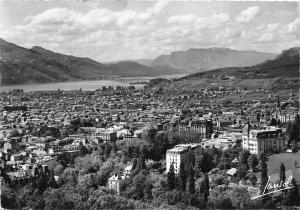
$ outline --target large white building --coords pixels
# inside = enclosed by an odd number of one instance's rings
[[[274,150],[279,151],[283,148],[284,144],[284,140],[282,137],[282,132],[280,128],[272,127],[270,127],[263,130],[251,130],[247,133],[243,133],[242,140],[243,148],[249,150],[251,154],[258,154],[261,152],[267,152],[271,150]]]
[[[192,122],[190,121],[188,125],[184,124],[180,124],[178,128],[179,128],[179,133],[192,132],[201,134],[202,136],[208,138],[206,137],[210,136],[213,131],[213,125],[212,121],[202,121]]]
[[[178,174],[180,169],[180,164],[183,162],[185,165],[185,167],[187,170],[192,162],[190,159],[190,152],[196,153],[200,148],[200,144],[178,144],[180,145],[176,145],[174,148],[167,150],[166,157],[166,172],[168,173],[170,169],[171,164],[173,163],[174,167],[174,170],[175,174]]]
[[[116,132],[108,131],[104,130],[106,131],[99,131],[95,133],[95,137],[100,139],[104,141],[105,143],[114,142],[117,140],[117,134]]]

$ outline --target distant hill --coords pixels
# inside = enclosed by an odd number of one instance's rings
[[[284,51],[273,60],[268,60],[260,64],[249,67],[232,68],[228,68],[218,69],[210,71],[204,73],[204,75],[209,75],[213,74],[233,76],[243,79],[259,79],[279,77],[299,77],[299,53],[300,47],[295,47]]]
[[[174,52],[169,55],[162,55],[153,60],[152,66],[168,66],[174,68],[181,69],[185,71],[190,73],[210,70],[213,69],[228,67],[243,67],[255,65],[270,59],[274,59],[276,56],[276,54],[251,51],[240,51],[234,50],[227,48],[210,48],[208,49],[190,49],[186,51],[182,51]]]
[[[199,72],[192,74],[186,76],[181,78],[175,79],[172,82],[172,87],[181,88],[195,89],[211,87],[228,87],[241,86],[239,87],[271,88],[275,87],[280,88],[295,88],[299,87],[299,55],[300,47],[296,47],[284,51],[279,55],[275,59],[266,61],[260,64],[249,67],[233,67],[217,69],[203,72]]]
[[[153,62],[153,59],[141,59],[137,60],[132,60],[132,61],[140,64],[143,65],[151,67]]]
[[[0,67],[1,85],[26,84],[36,83],[57,82],[67,81],[88,80],[104,79],[108,78],[125,77],[148,76],[156,76],[181,73],[181,70],[167,67],[150,67],[129,61],[109,64],[102,64],[91,59],[78,57],[56,53],[38,46],[33,47],[30,49],[24,48],[8,42],[0,38]]]

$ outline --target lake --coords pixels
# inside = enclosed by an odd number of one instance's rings
[[[163,78],[170,79],[182,77],[186,75],[187,74],[176,74],[172,75],[165,75],[157,77],[124,77],[107,80],[95,80],[87,81],[65,82],[52,83],[32,84],[16,85],[2,86],[0,87],[0,91],[4,91],[16,89],[22,89],[26,92],[34,91],[55,90],[59,89],[62,90],[79,90],[80,88],[83,90],[95,90],[103,87],[104,86],[124,86],[122,87],[130,86],[130,83],[132,83],[140,81],[147,82],[152,79],[155,78]],[[142,83],[137,85],[133,85],[138,88],[143,87]]]

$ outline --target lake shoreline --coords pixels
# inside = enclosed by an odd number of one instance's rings
[[[175,74],[173,75],[164,75],[156,77],[151,76],[131,77],[125,77],[113,78],[97,80],[88,80],[68,81],[62,82],[40,83],[24,84],[12,85],[8,85],[0,86],[0,91],[9,91],[15,89],[23,89],[24,92],[39,91],[51,91],[60,89],[61,90],[78,90],[80,89],[90,91],[100,89],[104,86],[108,87],[109,86],[114,86],[112,87],[121,86],[126,87],[131,86],[142,87],[146,84],[132,84],[130,83],[143,82],[148,82],[152,79],[157,78],[165,78],[170,79],[182,77],[187,74]]]

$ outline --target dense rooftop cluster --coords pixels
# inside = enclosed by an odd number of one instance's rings
[[[5,186],[2,195],[6,207],[18,208],[30,205],[34,208],[51,208],[53,193],[63,193],[68,183],[73,183],[74,197],[78,190],[95,190],[105,199],[110,195],[121,208],[150,208],[159,207],[158,200],[168,205],[179,205],[219,208],[221,204],[213,204],[218,188],[222,186],[225,191],[232,193],[244,186],[259,188],[265,181],[258,176],[263,166],[255,164],[263,153],[268,154],[287,152],[292,149],[295,153],[299,139],[299,130],[297,134],[298,109],[299,105],[294,94],[279,95],[273,90],[256,89],[248,90],[216,88],[209,88],[197,90],[188,90],[159,86],[149,86],[137,89],[132,86],[128,88],[104,88],[93,91],[76,90],[72,91],[47,91],[25,92],[18,90],[0,93],[0,111],[1,175]],[[35,196],[43,196],[41,203],[13,203],[7,192],[20,194],[19,189],[28,186]],[[118,206],[107,206],[93,197],[94,203],[85,203],[86,207],[103,208],[114,208]],[[191,199],[199,195],[194,203],[187,199],[169,200],[179,192]],[[63,203],[70,208],[79,208],[75,202],[64,198],[72,203]],[[230,198],[232,207],[239,208],[243,207],[233,202],[234,195]],[[139,181],[143,182],[144,189],[140,189]],[[259,204],[247,203],[248,208]],[[147,204],[138,202],[147,200]],[[254,176],[259,178],[254,183]],[[297,186],[300,180],[296,180]]]

